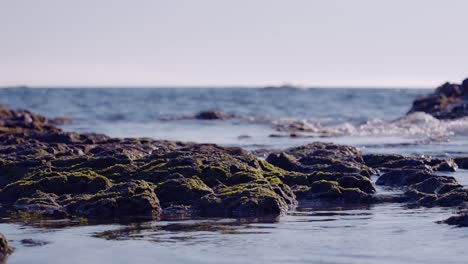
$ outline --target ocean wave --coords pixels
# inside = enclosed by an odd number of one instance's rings
[[[468,136],[468,117],[455,120],[440,120],[435,118],[428,114],[421,112],[416,112],[394,120],[388,121],[377,119],[372,119],[359,124],[354,124],[347,122],[336,125],[324,125],[318,122],[307,120],[277,119],[273,123],[275,130],[282,132],[311,134],[318,136],[345,136],[349,135],[356,136],[391,136],[395,135],[422,136],[438,138],[456,135]]]

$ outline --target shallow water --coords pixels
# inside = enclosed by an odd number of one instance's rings
[[[36,89],[19,88],[15,89],[0,89],[0,103],[12,108],[26,108],[49,117],[66,116],[74,119],[73,123],[64,125],[65,129],[82,133],[102,133],[116,137],[148,137],[163,139],[214,143],[254,149],[264,148],[271,149],[295,146],[314,141],[326,141],[354,145],[372,152],[390,152],[433,155],[452,155],[466,152],[468,132],[468,119],[455,121],[440,121],[421,113],[402,118],[409,109],[414,99],[432,91],[421,89],[238,89],[234,88],[218,89],[185,88],[175,89],[58,89]],[[193,120],[184,120],[164,121],[160,119],[186,117],[211,108],[241,117],[236,119],[211,121]],[[274,126],[287,124],[293,121],[302,121],[317,133],[301,133],[304,137],[297,138],[283,137],[269,137],[273,134],[288,135],[274,130]]]
[[[9,263],[187,263],[438,263],[466,263],[468,229],[457,228],[434,223],[449,217],[451,210],[440,208],[409,209],[397,204],[383,204],[365,208],[313,208],[301,207],[275,222],[250,219],[223,219],[175,221],[158,221],[127,225],[99,225],[62,228],[41,228],[22,225],[0,224],[0,229],[11,239],[16,251],[9,259]],[[27,247],[19,242],[26,237],[49,243],[43,246]]]
[[[26,108],[50,117],[63,116],[74,118],[74,123],[62,126],[67,130],[81,132],[96,132],[118,137],[148,136],[153,138],[216,143],[224,145],[239,146],[253,150],[266,149],[279,149],[319,141],[354,145],[366,152],[377,152],[445,156],[468,155],[468,120],[450,121],[438,121],[425,114],[417,114],[402,118],[410,107],[413,99],[430,92],[429,90],[365,89],[218,89],[45,89],[0,89],[0,103],[13,108]],[[9,238],[16,249],[8,263],[290,263],[467,263],[468,228],[456,228],[436,222],[447,218],[454,213],[454,209],[438,208],[408,208],[400,204],[380,204],[365,208],[341,207],[320,207],[302,204],[287,215],[276,219],[209,219],[167,220],[128,224],[102,224],[84,225],[77,223],[54,221],[36,221],[26,224],[3,218],[0,222],[0,230]],[[317,133],[304,133],[304,137],[294,138],[268,136],[280,133],[273,128],[293,121],[302,121],[310,127],[316,129]],[[189,116],[211,108],[241,117],[233,120],[203,121],[177,118]],[[464,185],[468,186],[468,171],[460,170],[454,173],[443,173],[454,176]],[[377,193],[386,194],[402,191],[379,188]],[[22,239],[32,239],[40,244],[28,243]],[[178,119],[173,121],[160,120],[167,117]]]

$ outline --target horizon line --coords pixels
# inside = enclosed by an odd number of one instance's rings
[[[238,85],[234,84],[224,85],[223,84],[217,85],[175,85],[170,85],[4,85],[0,85],[0,89],[234,89],[232,88],[241,89],[262,89],[260,88],[269,89],[267,88],[274,89],[436,89],[437,87],[406,85],[407,86],[399,85],[351,85],[347,86],[343,85],[298,85],[292,84],[270,85]]]

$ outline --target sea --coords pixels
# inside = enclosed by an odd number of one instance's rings
[[[438,120],[425,113],[408,113],[414,99],[432,93],[431,89],[411,89],[305,88],[283,87],[253,88],[64,88],[0,88],[0,104],[15,109],[26,109],[50,117],[69,117],[73,122],[61,126],[64,130],[82,133],[101,133],[116,137],[141,137],[218,144],[224,146],[237,146],[250,150],[261,158],[270,150],[280,150],[317,141],[357,146],[365,153],[393,153],[445,157],[468,155],[468,118],[455,120]],[[7,263],[282,263],[357,263],[468,263],[468,228],[459,228],[436,223],[454,214],[454,208],[410,208],[402,204],[379,204],[363,207],[334,206],[328,207],[301,204],[285,216],[272,219],[239,219],[219,218],[163,219],[158,221],[115,223],[87,223],[65,220],[20,222],[9,218],[0,219],[0,231],[7,236],[15,250]],[[201,120],[194,117],[200,112],[213,110],[221,112],[228,118],[217,120]],[[456,177],[461,184],[468,185],[468,171],[461,170],[446,174]],[[378,187],[379,193],[396,193],[402,190]]]

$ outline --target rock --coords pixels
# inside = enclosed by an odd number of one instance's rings
[[[43,246],[49,244],[50,242],[40,240],[28,239],[23,239],[20,241],[24,246],[29,247],[34,247]]]
[[[397,187],[401,187],[408,186],[420,183],[430,178],[438,177],[428,170],[408,169],[395,169],[380,176],[376,182],[377,185],[383,185]]]
[[[468,169],[468,157],[456,157],[454,160],[455,162],[458,166],[459,167],[463,169]]]
[[[284,183],[288,184],[299,199],[322,200],[348,202],[369,202],[372,200],[370,194],[375,193],[375,188],[369,177],[375,172],[363,163],[362,155],[360,151],[354,147],[324,143],[315,142],[315,143],[289,149],[283,152],[276,152],[272,153],[267,157],[266,161],[284,170],[291,172],[283,178]],[[326,191],[320,190],[317,186],[326,186],[331,187]]]
[[[315,202],[350,203],[366,204],[392,201],[407,202],[422,206],[465,206],[467,199],[467,191],[451,177],[433,174],[437,170],[456,170],[456,164],[452,160],[423,157],[392,155],[362,154],[359,149],[349,146],[318,142],[271,153],[266,160],[259,159],[246,150],[235,147],[223,147],[212,144],[200,144],[139,138],[113,138],[99,134],[81,134],[63,131],[46,118],[26,110],[11,110],[0,106],[0,200],[2,210],[12,214],[19,212],[54,218],[81,217],[96,219],[116,219],[132,217],[157,218],[163,213],[192,216],[235,217],[249,217],[278,216],[284,214],[300,200],[307,200]],[[378,184],[407,188],[404,197],[384,197],[375,195],[375,187],[370,178],[380,170],[386,172],[377,180]]]
[[[144,181],[133,180],[128,182],[117,184],[104,191],[101,191],[93,195],[83,195],[64,201],[65,207],[70,214],[91,218],[112,218],[130,216],[158,216],[161,212],[161,208],[157,197],[153,190],[154,188],[149,184]]]
[[[463,212],[456,216],[453,216],[442,222],[451,225],[455,225],[459,227],[468,227],[468,212]]]
[[[467,79],[465,79],[461,85],[457,84],[446,83],[436,89],[434,93],[415,100],[412,107],[408,113],[419,112],[425,112],[439,119],[454,119],[463,117],[468,115],[468,96]]]
[[[416,169],[426,169],[440,171],[450,171],[452,172],[458,170],[458,166],[454,160],[450,159],[444,159],[431,157],[421,156],[406,156],[395,154],[364,154],[363,157],[365,164],[370,167],[386,171],[394,169],[401,169],[405,168]]]
[[[209,120],[216,120],[227,119],[232,117],[231,115],[227,115],[219,111],[211,110],[207,111],[199,112],[195,117],[196,119]]]
[[[463,204],[468,201],[468,194],[467,190],[461,189],[456,189],[454,190],[446,193],[441,196],[438,197],[434,202],[434,204],[440,206],[445,207],[449,207],[458,206]]]
[[[316,171],[329,172],[352,173],[368,176],[372,175],[372,170],[363,163],[362,155],[360,151],[354,147],[327,143],[316,142],[307,145],[289,149],[284,152],[286,153],[273,153],[268,156],[266,160],[274,165],[283,169],[305,173],[311,173]]]
[[[415,190],[425,193],[436,194],[444,194],[453,190],[457,188],[459,188],[464,187],[458,183],[453,177],[439,176],[435,176],[437,177],[432,177],[425,180],[412,186]]]
[[[291,188],[282,181],[286,172],[258,159],[244,149],[220,147],[212,144],[199,144],[168,141],[157,141],[145,138],[133,139],[117,139],[97,134],[80,134],[62,131],[45,118],[24,110],[18,112],[1,108],[0,139],[0,202],[5,209],[59,218],[76,216],[101,219],[134,216],[157,217],[166,208],[177,208],[177,211],[185,210],[190,213],[207,214],[215,216],[240,215],[259,216],[265,214],[280,215],[297,202]]]
[[[4,262],[9,255],[13,252],[13,249],[10,247],[6,238],[3,234],[0,233],[0,262]]]
[[[310,188],[302,195],[303,198],[310,199],[321,199],[325,198],[326,201],[338,201],[348,203],[360,203],[364,202],[366,203],[372,201],[372,196],[362,191],[357,188],[344,188],[340,186],[338,182],[332,181],[321,180],[315,182],[311,184]]]
[[[249,217],[262,215],[265,216],[276,216],[285,214],[289,208],[287,202],[282,196],[275,192],[275,190],[265,182],[266,183],[247,183],[231,187],[222,188],[218,193],[204,196],[198,205],[198,207],[202,215],[212,216],[221,215],[240,217]]]

